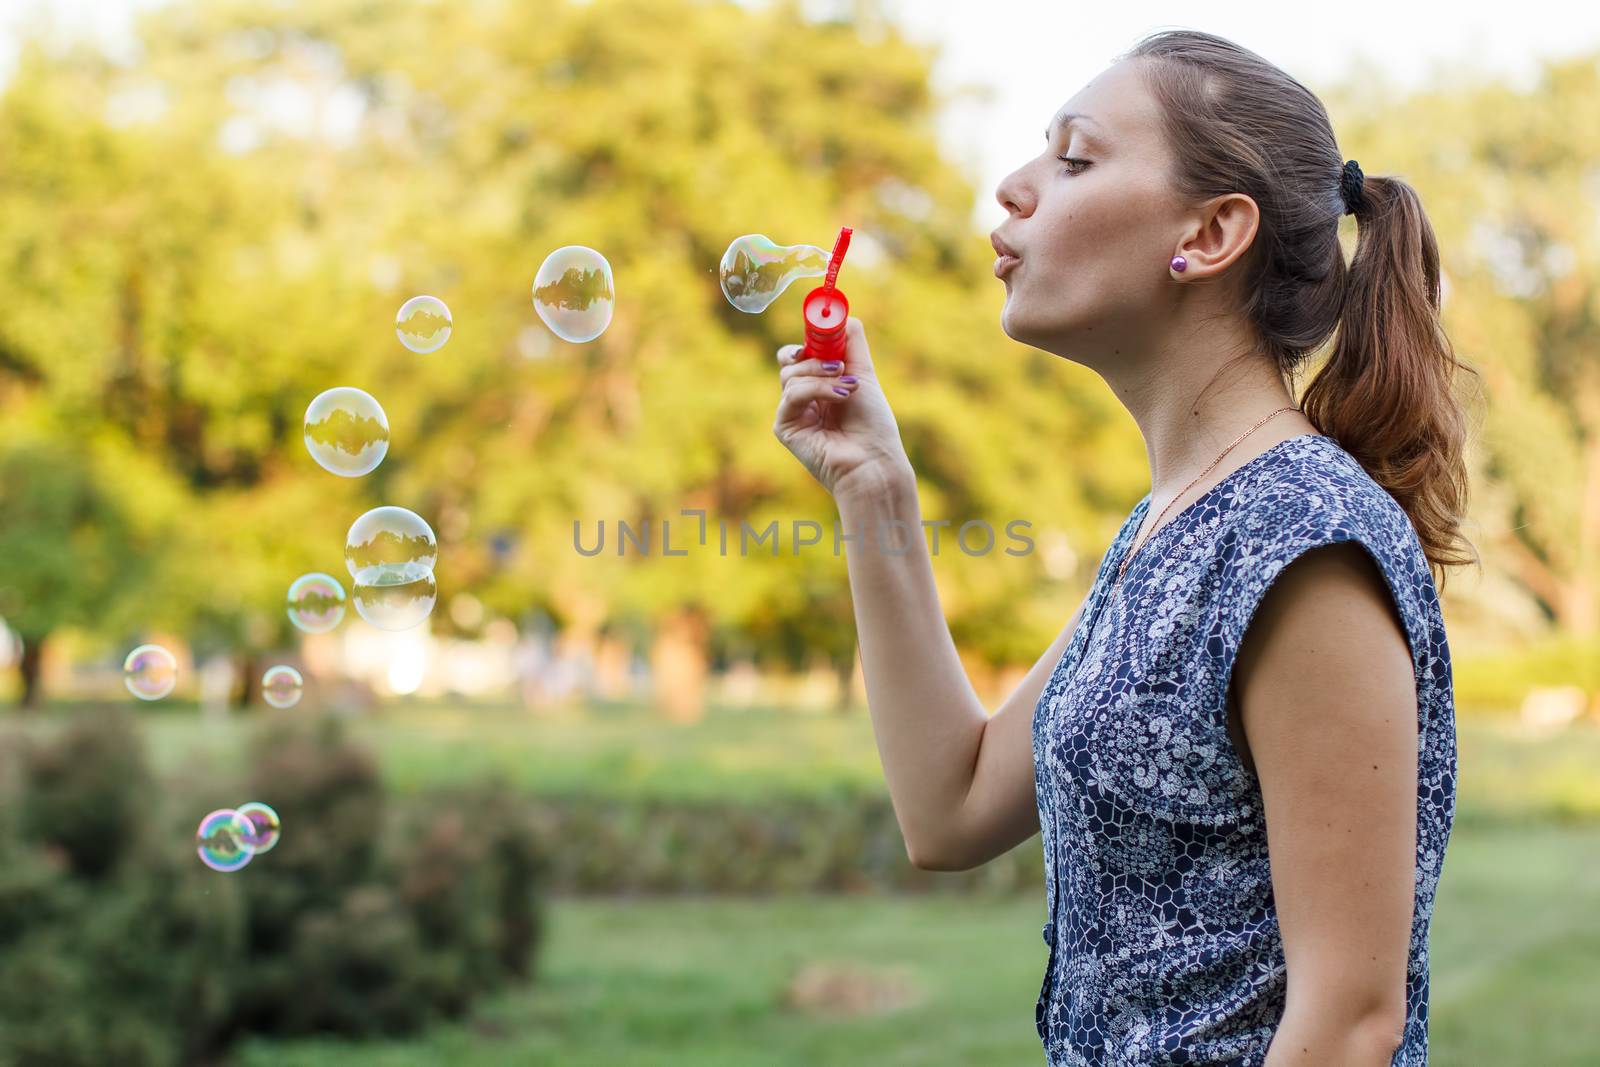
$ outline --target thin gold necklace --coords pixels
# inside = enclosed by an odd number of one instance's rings
[[[1220,463],[1223,458],[1246,437],[1276,415],[1284,412],[1301,410],[1292,406],[1278,409],[1264,417],[1237,438],[1206,468],[1166,505],[1150,528],[1152,532],[1148,534],[1127,553],[1120,564],[1113,584],[1114,588],[1119,584],[1133,557],[1153,535],[1167,511],[1192,487]]]

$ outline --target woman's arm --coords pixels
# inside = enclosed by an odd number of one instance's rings
[[[1410,648],[1382,575],[1359,543],[1343,542],[1312,549],[1286,567],[1264,596],[1239,649],[1234,675],[1241,722],[1263,794],[1273,890],[1287,961],[1286,1011],[1268,1052],[1266,1067],[1333,1065],[1385,1067],[1401,1041],[1416,869],[1418,703]]]
[[[920,515],[914,476],[908,468],[897,476],[878,475],[839,485],[835,492],[844,535],[863,539],[844,542],[871,719],[893,806],[912,863],[927,869],[958,870],[979,866],[1038,832],[1031,732],[1033,710],[1081,615],[1081,608],[993,718],[989,717],[963,670],[939,602]],[[902,556],[884,550],[879,531],[891,550],[905,545]]]

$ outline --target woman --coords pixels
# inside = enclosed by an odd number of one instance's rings
[[[997,187],[1008,218],[992,235],[1007,296],[1001,324],[1010,337],[1095,369],[1129,409],[1145,439],[1153,480],[1104,555],[1089,595],[1014,693],[990,717],[965,677],[941,612],[924,541],[896,556],[867,537],[846,544],[864,676],[885,776],[911,861],[937,871],[974,868],[1043,830],[1050,953],[1035,1016],[1050,1064],[1422,1065],[1427,1060],[1428,926],[1454,810],[1456,757],[1450,659],[1432,568],[1473,562],[1455,550],[1465,502],[1464,417],[1450,390],[1457,363],[1440,328],[1438,250],[1414,189],[1395,178],[1366,178],[1339,154],[1324,108],[1306,88],[1253,53],[1203,32],[1151,35],[1080,91],[1047,129],[1045,150]],[[845,367],[796,360],[798,345],[778,351],[783,389],[774,432],[836,498],[846,534],[920,521],[914,478],[859,322],[851,318]],[[1336,332],[1327,362],[1296,406],[1287,379]],[[1355,214],[1360,240],[1347,269],[1337,233],[1342,214]]]

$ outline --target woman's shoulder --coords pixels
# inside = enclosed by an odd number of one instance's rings
[[[1415,532],[1402,506],[1334,438],[1318,434],[1288,440],[1273,462],[1264,466],[1243,490],[1232,513],[1233,525],[1247,533],[1291,541],[1303,538],[1334,538],[1340,533],[1393,550],[1401,550],[1408,539],[1415,542]]]
[[[1300,439],[1246,487],[1214,545],[1220,558],[1218,572],[1255,592],[1266,586],[1287,564],[1313,548],[1344,541],[1360,543],[1378,565],[1411,630],[1417,635],[1437,620],[1437,599],[1428,560],[1410,518],[1395,498],[1363,468],[1359,461],[1330,437],[1319,436]]]

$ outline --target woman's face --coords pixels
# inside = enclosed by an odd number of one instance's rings
[[[1160,138],[1155,103],[1147,94],[1133,59],[1109,67],[1069,100],[1047,130],[1045,150],[1001,181],[995,195],[1010,216],[992,234],[997,247],[1017,254],[996,261],[1008,292],[1001,324],[1011,338],[1094,367],[1140,349],[1160,323],[1159,305],[1164,293],[1170,298],[1169,262],[1184,234],[1180,208],[1165,179],[1170,164]]]

